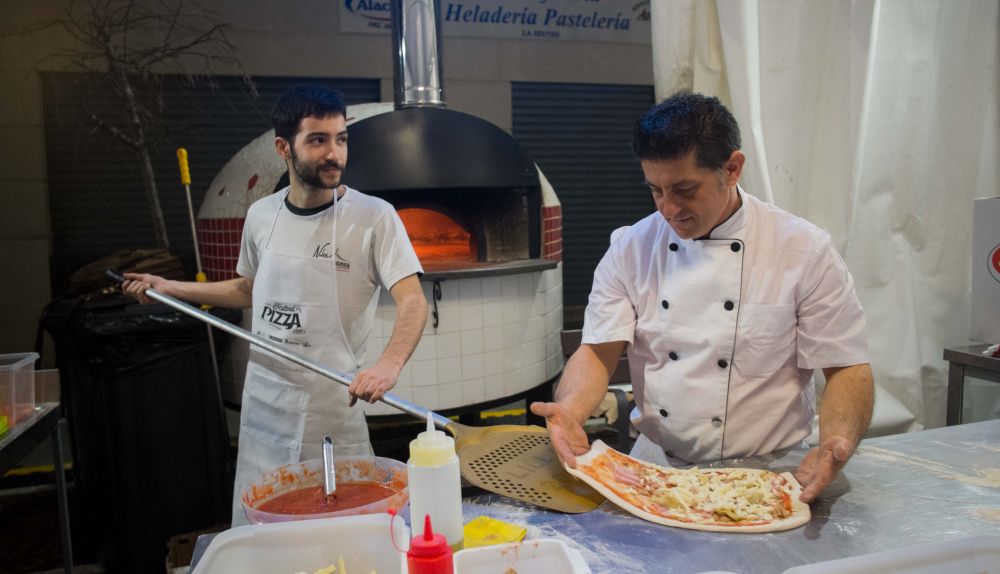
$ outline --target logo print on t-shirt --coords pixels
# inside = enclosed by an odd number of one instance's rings
[[[350,263],[340,255],[338,248],[335,253],[336,260],[335,264],[337,271],[346,272],[350,273]]]
[[[328,242],[322,245],[317,246],[312,257],[315,258],[324,258],[328,259],[332,257],[330,251],[331,244],[332,243]]]
[[[259,317],[263,320],[276,327],[292,331],[292,333],[300,333],[304,332],[301,321],[300,314],[301,310],[298,305],[275,302],[266,302]]]

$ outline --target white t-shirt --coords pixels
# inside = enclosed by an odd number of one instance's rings
[[[855,292],[852,278],[828,234],[810,223],[739,190],[743,204],[732,217],[711,232],[710,238],[739,240],[744,247],[741,284],[731,369],[720,371],[730,377],[724,387],[725,457],[759,454],[795,445],[810,434],[815,404],[811,380],[813,369],[850,366],[869,362],[864,314]],[[686,280],[685,268],[672,260],[680,254],[669,245],[676,242],[683,252],[685,240],[678,237],[658,212],[633,225],[614,241],[595,271],[594,283],[586,312],[582,343],[591,344],[626,340],[633,385],[676,385],[675,381],[657,379],[664,370],[655,367],[676,348],[678,337],[698,338],[698,332],[661,332],[649,326],[661,323],[663,284]],[[645,432],[653,441],[670,442],[656,421],[659,405],[636,403],[640,412],[632,417],[654,427]],[[682,405],[662,405],[669,410],[698,407],[700,396],[684,395]],[[694,461],[700,455],[673,451],[674,456]],[[710,280],[701,288],[710,299],[715,285]]]
[[[333,205],[316,213],[301,215],[293,213],[284,202],[288,187],[253,203],[248,211],[244,225],[240,254],[236,270],[243,277],[253,278],[272,229],[269,250],[329,259],[336,258],[338,303],[344,330],[359,362],[364,362],[366,341],[372,329],[380,288],[390,289],[400,280],[423,271],[403,225],[392,205],[385,201],[350,188],[337,201],[337,227],[336,250],[331,249]]]

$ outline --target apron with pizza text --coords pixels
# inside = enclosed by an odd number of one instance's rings
[[[252,346],[244,388],[233,509],[233,526],[247,523],[239,498],[241,492],[264,472],[279,466],[321,456],[324,435],[332,436],[337,456],[372,455],[363,408],[349,408],[349,395],[345,386]],[[281,202],[262,252],[253,287],[252,332],[322,365],[351,374],[360,368],[343,328],[338,306],[335,258],[309,257],[271,244],[280,211],[285,207]],[[337,204],[335,192],[333,211],[332,253],[336,252]]]

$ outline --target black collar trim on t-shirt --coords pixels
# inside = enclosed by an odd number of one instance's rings
[[[300,208],[295,206],[291,203],[286,195],[284,202],[285,206],[292,214],[300,216],[309,216],[317,214],[329,208],[334,205],[334,200],[332,199],[327,203],[323,205],[311,208]]]

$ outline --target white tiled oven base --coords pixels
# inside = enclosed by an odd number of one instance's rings
[[[517,395],[557,376],[563,367],[560,333],[563,325],[562,290],[562,262],[553,270],[480,278],[441,280],[442,300],[438,302],[439,324],[435,330],[430,314],[421,340],[392,393],[432,410],[460,407]],[[233,339],[222,367],[224,399],[233,404],[240,403],[249,344]],[[384,291],[376,311],[376,320],[368,342],[366,367],[373,365],[391,335],[395,317],[395,307],[390,295]],[[401,412],[381,403],[364,406],[369,415],[397,415]],[[432,281],[421,281],[430,312],[433,308]],[[250,312],[246,310],[241,327],[250,330]]]
[[[437,329],[433,327],[432,281],[421,281],[429,308],[428,321],[421,340],[392,393],[432,410],[455,408],[512,396],[531,389],[557,376],[563,367],[560,333],[563,326],[562,290],[562,263],[556,269],[490,277],[441,280],[442,299],[437,304],[439,323]],[[372,366],[388,342],[394,324],[395,307],[389,294],[384,291],[378,305],[375,324],[369,340],[365,367]],[[396,415],[399,411],[381,403],[364,406],[368,415]]]

